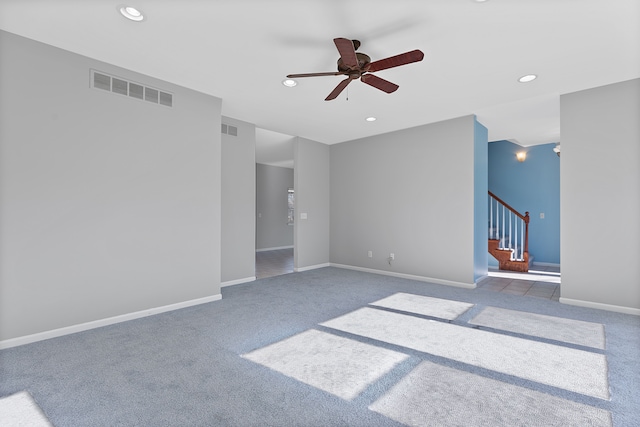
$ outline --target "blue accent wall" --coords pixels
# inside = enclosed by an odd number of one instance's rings
[[[488,251],[487,247],[488,243],[488,199],[487,195],[488,187],[488,129],[475,120],[474,123],[474,283],[480,278],[487,275],[488,269]]]
[[[488,189],[522,214],[526,211],[530,213],[529,236],[529,252],[534,258],[534,263],[560,264],[560,159],[553,150],[555,143],[526,147],[522,147],[507,140],[488,143]],[[525,151],[528,155],[522,164],[515,159],[518,151]],[[540,219],[540,213],[544,213],[544,219]]]

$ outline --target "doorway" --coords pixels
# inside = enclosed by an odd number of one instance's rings
[[[263,129],[256,128],[256,255],[255,259],[257,279],[276,276],[294,272],[294,211],[295,207],[294,170],[294,145],[295,137]]]

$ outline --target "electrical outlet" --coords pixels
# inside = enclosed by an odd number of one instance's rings
[[[371,258],[372,258],[373,254],[372,251],[368,251],[368,257]]]
[[[542,211],[539,215],[540,219],[544,219],[545,217],[545,215]]]
[[[395,255],[394,253],[390,253],[389,259],[390,258],[391,260],[395,260]]]

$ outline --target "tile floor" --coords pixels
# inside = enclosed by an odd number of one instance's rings
[[[288,249],[281,249],[266,251],[256,252],[256,278],[258,279],[292,273],[294,268],[294,261],[293,248]]]
[[[539,266],[533,265],[528,273],[508,272],[490,268],[488,277],[479,282],[477,289],[487,291],[491,291],[523,296],[548,299],[558,301],[560,296],[560,268],[556,266]]]
[[[534,265],[528,273],[508,272],[490,268],[488,277],[478,283],[477,290],[499,292],[508,294],[547,299],[558,301],[560,296],[560,268],[555,266],[538,266]],[[281,249],[268,251],[256,252],[256,279],[276,276],[293,272],[293,248],[289,249]]]

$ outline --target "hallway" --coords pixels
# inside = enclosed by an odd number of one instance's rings
[[[256,252],[256,279],[259,279],[292,273],[294,268],[294,259],[293,248],[288,248],[286,249],[279,249],[267,251],[262,251]]]

